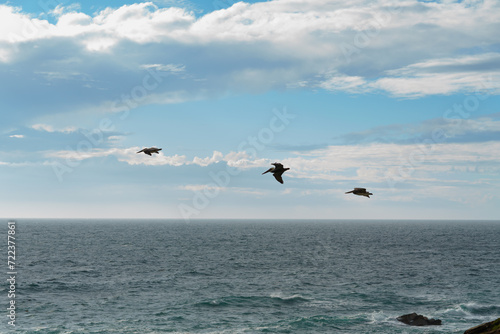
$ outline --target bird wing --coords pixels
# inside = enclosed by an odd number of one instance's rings
[[[277,169],[282,168],[283,168],[283,165],[280,163],[272,163],[272,165],[274,165]]]
[[[270,172],[275,168],[271,168],[269,169],[263,173],[262,174],[262,175],[266,173]]]
[[[282,184],[284,183],[282,178],[281,174],[273,174],[275,178],[278,182]]]
[[[354,190],[359,191],[361,191],[366,192],[366,188],[354,188]]]
[[[355,191],[353,190],[349,191],[344,194],[352,193]]]
[[[150,156],[152,156],[151,152],[149,151],[144,151],[144,153]]]

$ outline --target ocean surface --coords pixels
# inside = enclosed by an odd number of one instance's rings
[[[189,222],[166,220],[63,220],[19,219],[16,223],[16,327],[8,326],[8,275],[6,251],[1,290],[4,313],[0,325],[0,333],[247,333],[462,333],[468,328],[500,317],[500,222],[464,221],[386,221],[212,220]],[[442,320],[443,326],[411,327],[397,321],[395,317],[413,312]],[[7,219],[1,225],[3,249],[7,249]]]

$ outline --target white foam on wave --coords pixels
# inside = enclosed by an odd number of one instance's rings
[[[389,326],[393,328],[398,328],[398,332],[401,334],[418,333],[422,334],[429,333],[434,333],[438,332],[447,334],[459,330],[463,328],[469,328],[455,322],[448,322],[444,321],[442,325],[438,326],[418,327],[413,326],[409,326],[397,320],[397,318],[403,314],[401,313],[379,311],[375,311],[368,314],[364,314],[368,319],[370,324],[375,325],[381,325],[385,327]],[[440,318],[434,313],[430,312],[423,315],[429,318]]]
[[[451,307],[444,310],[438,313],[446,316],[467,318],[468,319],[478,319],[489,318],[492,316],[497,314],[500,305],[492,305],[482,304],[474,302],[464,303],[456,304]]]
[[[375,323],[386,322],[390,320],[390,316],[389,316],[382,311],[375,311],[368,315],[370,320],[370,323]]]
[[[400,324],[399,320],[398,322],[396,318],[402,314],[388,313],[387,313],[383,311],[375,311],[365,315],[368,319],[370,324],[381,323],[385,324],[389,323],[394,324]]]
[[[299,294],[296,294],[289,296],[284,295],[282,292],[274,292],[270,294],[271,299],[272,298],[278,298],[284,300],[302,299],[306,300],[306,298]]]

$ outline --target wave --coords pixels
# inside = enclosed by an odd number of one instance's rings
[[[195,270],[190,270],[185,272],[184,271],[183,275],[190,276],[212,276],[214,275],[206,272]]]
[[[295,294],[290,296],[286,296],[284,295],[280,292],[275,292],[277,293],[271,293],[270,297],[274,299],[279,300],[286,303],[290,302],[291,303],[305,301],[309,301],[308,299],[298,294]]]
[[[288,305],[293,305],[295,304],[309,301],[309,300],[299,295],[285,296],[278,294],[272,294],[269,296],[231,296],[223,297],[216,299],[208,301],[204,301],[196,303],[195,306],[216,307],[263,307],[267,306]]]
[[[299,329],[303,330],[307,329],[311,330],[311,329],[320,327],[324,329],[328,328],[330,330],[334,329],[341,330],[342,328],[335,325],[338,324],[338,319],[330,316],[322,315],[314,315],[316,316],[305,317],[289,322],[289,326],[291,330],[299,330]]]
[[[480,304],[473,302],[458,304],[454,306],[443,311],[442,313],[447,315],[456,316],[467,317],[488,316],[494,316],[500,314],[500,305],[492,305]]]

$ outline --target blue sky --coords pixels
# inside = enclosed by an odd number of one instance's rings
[[[223,218],[396,219],[499,219],[500,179],[500,5],[497,0],[437,1],[390,0],[322,1],[283,0],[260,2],[208,1],[89,1],[81,2],[51,0],[4,2],[0,5],[0,198],[2,217]],[[275,160],[289,167],[282,186],[265,172]],[[344,194],[354,187],[365,187],[374,194],[370,199]],[[162,147],[161,154],[150,157],[135,152],[149,146]]]

